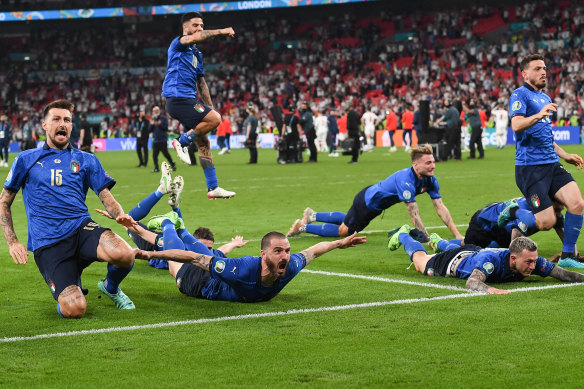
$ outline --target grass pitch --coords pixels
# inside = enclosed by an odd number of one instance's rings
[[[0,242],[0,386],[7,387],[249,387],[496,387],[579,387],[583,380],[581,351],[582,331],[580,305],[584,295],[583,286],[540,289],[562,285],[552,279],[533,278],[502,287],[524,291],[504,296],[468,295],[461,280],[424,277],[411,268],[403,250],[387,251],[387,231],[410,221],[405,207],[399,203],[374,220],[366,230],[368,244],[348,250],[337,250],[317,259],[302,273],[269,303],[247,304],[205,301],[181,295],[168,272],[151,268],[141,260],[121,286],[138,307],[135,311],[119,311],[96,288],[97,281],[105,275],[105,264],[95,263],[85,270],[82,281],[89,290],[87,315],[79,321],[58,318],[53,300],[31,256],[28,265],[14,265],[4,241]],[[236,234],[252,241],[230,256],[259,254],[259,238],[273,229],[284,233],[307,205],[318,211],[347,211],[357,191],[411,164],[408,155],[401,151],[389,154],[386,148],[363,154],[358,165],[347,165],[349,157],[329,158],[322,153],[317,164],[277,165],[275,150],[259,150],[259,165],[246,165],[248,151],[239,149],[215,158],[220,185],[237,193],[235,199],[208,201],[201,168],[179,165],[177,172],[186,179],[182,208],[189,229],[204,225],[214,230],[216,242],[226,242]],[[473,212],[487,204],[521,195],[514,182],[514,147],[502,150],[486,149],[486,159],[438,163],[436,170],[443,198],[462,234]],[[107,152],[97,154],[105,168],[118,182],[112,193],[127,211],[158,186],[159,175],[138,167],[135,152]],[[422,219],[430,231],[452,238],[435,212],[428,195],[417,196]],[[561,250],[560,241],[552,231],[535,234],[542,255],[549,256]],[[17,236],[25,243],[27,226],[20,193],[12,208]],[[295,253],[322,239],[305,234],[290,240]],[[92,211],[93,218],[123,236],[123,229]],[[101,205],[96,195],[88,193],[89,210]],[[166,197],[157,206],[152,214],[168,212]],[[583,173],[567,167],[580,184]],[[582,146],[567,146],[568,151],[582,154]]]

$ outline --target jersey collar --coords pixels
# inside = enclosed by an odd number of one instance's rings
[[[46,142],[45,143],[43,146],[43,150],[47,150],[51,149],[51,146],[50,148]],[[66,149],[70,151],[72,150],[72,147],[70,141]],[[58,149],[53,149],[56,150]]]

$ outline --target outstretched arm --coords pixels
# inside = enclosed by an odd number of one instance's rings
[[[466,288],[474,291],[491,294],[508,294],[511,292],[507,290],[498,289],[493,287],[488,286],[485,282],[487,278],[485,273],[478,269],[474,269],[468,279],[466,283]]]
[[[576,272],[566,270],[556,265],[552,270],[549,275],[552,277],[562,281],[571,282],[584,282],[584,274]]]
[[[125,227],[127,231],[139,236],[148,243],[155,244],[156,240],[157,234],[149,230],[143,228],[140,224],[136,223],[136,225],[131,227]],[[95,208],[95,211],[108,218],[113,219],[111,215],[107,211]]]
[[[416,202],[406,202],[405,205],[409,213],[413,226],[417,229],[421,231],[427,236],[429,236],[428,232],[427,232],[423,223],[420,216],[418,207]]]
[[[199,31],[191,35],[186,35],[181,37],[180,40],[181,44],[185,45],[189,45],[198,43],[217,36],[225,36],[234,37],[235,33],[232,27],[222,28],[224,29],[207,30]]]
[[[444,223],[455,236],[458,239],[462,239],[463,237],[457,229],[448,209],[443,202],[441,198],[436,198],[438,199],[433,199],[433,203],[437,213]]]
[[[366,243],[366,236],[357,236],[356,232],[351,235],[339,240],[321,242],[306,249],[301,252],[306,259],[306,266],[314,259],[328,252],[338,248],[343,249],[356,246],[361,244]]]
[[[4,188],[0,194],[0,225],[6,241],[9,247],[10,254],[16,264],[26,264],[28,260],[28,252],[25,246],[19,242],[14,230],[11,212],[11,207],[17,192]]]
[[[226,255],[228,255],[234,248],[238,248],[242,247],[247,244],[249,240],[244,241],[242,236],[237,236],[233,238],[232,237],[232,241],[219,247],[220,248],[216,249],[222,252]]]
[[[107,187],[99,193],[99,197],[103,204],[108,214],[118,223],[129,229],[133,227],[137,226],[137,224],[130,215],[125,214],[121,206],[115,199]]]
[[[210,264],[213,257],[189,251],[174,249],[170,250],[167,250],[155,252],[151,251],[135,250],[135,259],[149,260],[154,258],[183,263],[190,263],[206,271],[210,271]]]

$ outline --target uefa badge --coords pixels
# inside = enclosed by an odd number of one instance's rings
[[[221,273],[224,271],[225,267],[225,262],[222,260],[217,260],[215,264],[214,269],[216,273]]]
[[[515,101],[512,105],[512,111],[517,111],[517,110],[521,109],[522,105],[520,101]]]
[[[411,192],[407,190],[406,189],[403,193],[403,197],[405,200],[409,200],[411,197]]]
[[[483,264],[483,269],[487,272],[485,273],[490,274],[492,273],[494,269],[494,265],[490,262],[488,262]]]
[[[80,163],[78,161],[72,160],[70,165],[72,173],[78,173],[80,169]]]

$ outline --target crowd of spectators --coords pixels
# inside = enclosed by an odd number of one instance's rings
[[[402,112],[407,104],[424,99],[432,100],[432,110],[440,110],[441,98],[464,100],[475,98],[487,111],[499,101],[506,105],[511,91],[522,84],[517,65],[524,55],[538,51],[545,54],[548,71],[548,86],[546,91],[559,106],[556,120],[564,122],[584,113],[583,41],[584,5],[576,1],[542,1],[500,8],[482,6],[432,13],[422,11],[406,15],[383,13],[368,15],[352,13],[336,13],[311,20],[304,12],[284,18],[258,14],[232,23],[237,35],[233,40],[213,40],[200,45],[205,57],[207,83],[216,108],[222,113],[231,115],[236,128],[243,120],[246,103],[251,101],[259,108],[258,117],[264,130],[276,126],[269,113],[272,105],[294,110],[300,101],[309,101],[313,110],[322,112],[330,107],[364,106],[380,114],[387,109]],[[79,113],[107,115],[110,132],[120,133],[116,125],[136,116],[141,109],[149,112],[153,105],[165,106],[160,94],[166,63],[166,48],[179,29],[168,20],[155,20],[146,28],[122,22],[90,23],[73,33],[67,29],[30,27],[30,35],[0,38],[1,50],[31,53],[30,61],[14,62],[6,56],[0,60],[0,111],[7,113],[17,129],[23,117],[36,118],[47,100],[63,96],[75,102]],[[207,23],[206,28],[226,27]]]

